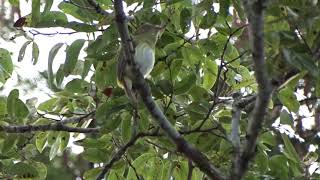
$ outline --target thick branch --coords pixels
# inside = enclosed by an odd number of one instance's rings
[[[258,85],[258,92],[256,101],[253,113],[249,120],[249,124],[246,133],[246,139],[242,145],[240,154],[236,157],[234,165],[232,169],[231,175],[230,179],[236,180],[241,179],[244,175],[248,167],[249,162],[255,154],[256,144],[257,137],[261,129],[262,123],[265,118],[269,100],[272,91],[271,86],[267,72],[266,65],[265,67],[264,53],[263,26],[264,22],[263,15],[263,11],[266,2],[263,0],[258,0],[254,1],[248,0],[243,0],[243,4],[247,13],[248,18],[249,22],[250,34],[251,32],[250,40],[255,73],[255,77]]]
[[[93,111],[89,113],[81,116],[77,116],[65,119],[62,120],[55,123],[52,123],[44,125],[16,125],[0,126],[0,132],[3,131],[7,133],[21,133],[39,131],[64,131],[69,132],[88,133],[99,133],[100,128],[88,128],[70,127],[65,125],[65,124],[72,123],[77,123],[83,120],[91,119],[94,115],[95,111]]]
[[[40,125],[30,125],[12,126],[0,126],[0,132],[3,131],[7,133],[22,133],[38,131],[64,131],[68,132],[87,133],[97,133],[99,132],[99,128],[86,128],[70,127],[65,125],[61,123],[52,123],[54,124]]]
[[[215,179],[225,179],[218,169],[212,165],[207,157],[198,150],[191,145],[184,139],[167,119],[163,113],[153,99],[150,91],[150,87],[146,83],[143,77],[134,63],[133,54],[134,51],[132,43],[130,39],[128,28],[126,22],[126,17],[123,11],[123,6],[121,0],[115,0],[114,5],[118,29],[125,52],[126,60],[132,62],[133,65],[135,65],[132,73],[136,76],[133,80],[134,85],[137,89],[141,97],[143,102],[155,120],[165,132],[170,139],[176,144],[178,151],[182,153],[194,162],[196,166],[198,166],[200,170],[207,174],[210,178]]]
[[[239,126],[241,115],[241,110],[239,106],[238,107],[237,102],[239,98],[235,98],[235,100],[232,107],[232,117],[231,128],[232,126],[231,133],[231,140],[235,154],[240,148],[240,138],[239,131],[240,127]]]

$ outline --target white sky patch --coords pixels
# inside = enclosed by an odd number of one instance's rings
[[[72,153],[76,154],[80,154],[84,151],[84,147],[77,145],[73,142],[84,139],[86,136],[84,134],[80,133],[77,137],[73,137],[75,136],[73,135],[70,136],[70,140],[68,146],[69,147],[71,148]]]

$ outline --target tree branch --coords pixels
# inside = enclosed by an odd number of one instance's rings
[[[110,16],[110,13],[107,12],[102,9],[98,3],[94,0],[87,0],[88,3],[92,6],[93,6],[94,10],[98,13],[105,16]]]
[[[255,76],[258,86],[258,92],[256,101],[252,116],[250,118],[248,127],[246,131],[246,138],[242,145],[240,154],[235,158],[234,166],[233,166],[231,174],[230,179],[235,180],[241,179],[244,175],[248,167],[249,162],[255,154],[257,137],[260,131],[262,123],[265,118],[269,100],[272,92],[271,86],[267,72],[264,59],[264,50],[263,27],[264,22],[263,15],[263,10],[265,7],[266,0],[257,0],[253,1],[249,0],[243,0],[243,4],[245,8],[249,22],[249,27],[251,35],[250,40],[252,50],[252,54],[254,66]]]
[[[112,167],[114,163],[121,159],[121,158],[125,153],[129,147],[133,146],[138,139],[143,137],[150,136],[156,136],[154,135],[158,134],[158,130],[155,130],[155,131],[147,133],[139,133],[135,136],[133,137],[124,145],[116,152],[114,154],[108,162],[109,163],[105,164],[103,169],[100,173],[96,179],[99,180],[103,179],[105,175],[109,172],[110,168]]]
[[[95,113],[95,111],[93,111],[89,113],[81,116],[77,116],[61,120],[60,122],[64,124],[73,123],[77,123],[81,121],[89,119],[94,117]]]
[[[231,140],[235,154],[238,152],[239,152],[240,147],[240,143],[239,126],[241,115],[241,110],[237,103],[240,97],[236,97],[233,99],[235,99],[232,107],[232,111],[231,132]]]
[[[246,24],[242,26],[233,31],[231,31],[229,35],[227,40],[224,45],[222,53],[220,57],[220,65],[218,69],[217,75],[215,83],[215,86],[213,94],[213,102],[208,111],[208,112],[205,117],[197,128],[198,129],[200,129],[205,123],[209,118],[214,108],[217,104],[217,102],[220,92],[220,77],[222,73],[223,68],[227,66],[231,62],[227,62],[227,64],[224,60],[227,49],[231,39],[234,35],[242,29],[249,25],[247,24]],[[230,61],[232,61],[232,62],[238,59],[239,58],[241,58],[246,52],[241,55]],[[229,27],[228,23],[227,24]],[[231,30],[231,28],[229,29]]]
[[[90,113],[80,116],[73,117],[57,121],[56,123],[52,123],[44,125],[14,125],[0,126],[0,132],[3,131],[7,133],[21,133],[39,131],[64,131],[68,132],[87,133],[99,133],[100,129],[101,128],[88,128],[70,127],[65,125],[65,124],[72,123],[77,123],[83,120],[89,119],[93,117],[95,112],[95,111],[90,112]]]
[[[134,51],[132,43],[130,39],[129,33],[126,21],[126,17],[123,10],[122,0],[115,0],[114,4],[116,19],[121,40],[123,46],[125,51],[125,56],[126,60],[133,64],[132,73],[135,76],[132,80],[140,95],[143,102],[147,108],[154,119],[160,126],[164,130],[167,135],[176,145],[178,151],[182,153],[187,157],[192,160],[199,169],[208,175],[211,179],[226,179],[217,168],[211,164],[208,158],[202,153],[186,141],[171,124],[155,102],[152,97],[151,93],[150,88],[146,83],[138,68],[134,62],[133,55]]]
[[[38,131],[64,131],[68,132],[87,133],[99,133],[100,129],[101,128],[87,128],[69,127],[59,122],[57,123],[42,125],[28,125],[14,126],[8,125],[10,126],[0,126],[0,132],[3,131],[7,133],[22,133]]]

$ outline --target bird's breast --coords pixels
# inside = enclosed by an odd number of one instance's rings
[[[154,48],[153,48],[146,43],[140,43],[136,46],[135,51],[135,55],[134,57],[135,61],[139,67],[139,69],[143,76],[146,77],[149,75],[153,68],[155,60],[155,55]]]

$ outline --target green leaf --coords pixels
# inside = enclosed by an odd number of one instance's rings
[[[48,64],[48,78],[49,88],[55,91],[58,91],[59,90],[56,85],[55,83],[54,85],[54,77],[52,68],[53,62],[54,59],[56,55],[59,50],[64,44],[63,43],[59,43],[55,45],[54,45],[50,51],[49,53]]]
[[[18,120],[18,122],[23,122],[23,119],[27,117],[29,113],[29,111],[27,107],[19,98],[19,91],[16,89],[15,89],[10,92],[10,93],[7,100],[7,109],[8,113],[11,117],[14,120]]]
[[[209,98],[210,96],[207,90],[202,87],[198,86],[197,84],[196,86],[192,87],[190,91],[189,92],[189,93],[195,101],[200,101],[204,99],[205,99],[205,100]]]
[[[167,70],[167,66],[165,62],[161,61],[158,61],[152,71],[151,74],[152,77],[156,77],[160,75]],[[170,71],[174,72],[173,70]],[[174,60],[173,63],[175,62]]]
[[[87,16],[86,15],[84,11],[80,11],[82,10],[78,7],[70,3],[62,2],[58,5],[58,8],[64,12],[64,13],[69,14],[74,17],[84,22],[89,22],[90,20],[91,19]]]
[[[166,45],[163,49],[166,53],[166,54],[170,55],[171,53],[176,52],[179,47],[181,47],[182,43],[179,41],[175,42],[174,42]]]
[[[88,160],[88,161],[96,163],[100,163],[104,162],[108,159],[108,155],[112,153],[105,150],[94,148],[87,148],[83,153],[83,155],[84,159]]]
[[[25,55],[25,51],[27,47],[32,41],[26,41],[22,46],[20,49],[18,57],[18,62],[21,62],[23,59]]]
[[[99,62],[96,68],[95,77],[95,81],[98,87],[99,88],[103,89],[106,87],[111,86],[115,86],[117,85],[116,68],[117,62],[114,60],[109,60],[111,61],[103,62]]]
[[[68,21],[67,17],[64,13],[57,11],[49,11],[41,16],[40,20],[36,25],[35,27],[40,28],[58,27],[66,27],[68,23]]]
[[[309,72],[305,71],[301,71],[303,72],[298,73],[295,75],[291,77],[287,80],[285,81],[287,82],[282,83],[280,87],[278,88],[281,89],[283,87],[287,87],[291,89],[295,89],[297,85],[299,82],[299,80],[303,79],[303,77]]]
[[[314,77],[317,78],[320,76],[320,71],[319,69],[314,62],[310,55],[298,53],[294,51],[286,49],[283,49],[283,54],[286,61],[292,65],[296,67],[301,71],[306,70]]]
[[[5,49],[1,48],[0,49],[0,87],[2,87],[8,78],[12,76],[11,75],[13,71],[13,65],[11,57],[10,52]]]
[[[47,142],[49,146],[52,146],[57,140],[60,132],[56,131],[50,131],[48,134],[47,138]]]
[[[260,172],[265,173],[267,171],[268,167],[268,158],[267,154],[263,152],[259,152],[256,156],[255,159],[255,163],[257,164],[259,171]]]
[[[244,20],[245,22],[245,15],[244,10],[241,5],[241,1],[239,0],[232,0],[233,4],[234,7],[237,12],[237,14],[243,22]]]
[[[110,130],[115,130],[113,129],[117,128],[121,121],[117,118],[112,118],[112,115],[119,112],[127,107],[128,102],[126,97],[122,98],[114,99],[114,101],[109,101],[105,102],[100,106],[98,108],[96,114],[96,119],[98,124],[103,124],[104,126],[104,128],[106,128]]]
[[[39,180],[41,180],[46,179],[47,173],[47,169],[46,165],[40,162],[33,162],[31,163],[33,167],[35,167],[37,171],[39,176]]]
[[[84,61],[82,60],[78,60],[72,73],[70,74],[75,75],[81,75],[82,74],[84,70],[83,71],[84,67]]]
[[[208,109],[209,105],[208,103],[194,102],[196,101],[192,102],[191,105],[190,103],[186,109],[191,112],[204,115],[208,113],[209,107]]]
[[[278,95],[279,98],[282,104],[286,106],[289,110],[294,112],[298,112],[300,106],[299,101],[298,101],[296,96],[292,90],[290,88],[286,87],[282,89],[281,89]]]
[[[85,60],[83,66],[83,70],[81,74],[82,79],[83,79],[87,76],[89,71],[92,64],[93,63],[89,60]]]
[[[45,5],[43,13],[44,14],[50,11],[51,8],[53,3],[53,0],[46,0],[45,3]]]
[[[80,51],[82,48],[85,42],[85,40],[81,39],[79,39],[75,41],[67,48],[66,54],[66,58],[64,66],[64,70],[65,76],[68,76],[73,71],[78,60],[78,58]]]
[[[25,179],[26,177],[32,179],[39,177],[39,176],[38,172],[36,168],[30,165],[30,163],[18,162],[10,167],[9,172],[12,176],[13,175],[17,178],[21,178]]]
[[[43,111],[52,111],[56,105],[58,100],[58,98],[52,98],[48,100],[42,103],[41,102],[37,108],[38,110]]]
[[[219,1],[220,7],[219,12],[222,17],[226,17],[230,14],[229,12],[230,2],[231,4],[230,0],[222,0],[224,1]]]
[[[0,97],[0,116],[5,116],[3,115],[7,114],[7,101],[5,97]]]
[[[267,132],[263,133],[261,136],[260,134],[259,141],[261,143],[266,144],[271,146],[275,146],[276,144],[276,137],[270,132]]]
[[[107,135],[104,135],[98,139],[96,138],[87,138],[80,142],[81,143],[76,142],[77,145],[80,145],[86,148],[96,148],[101,149],[107,147],[107,145],[110,145],[111,140],[111,136]]]
[[[98,38],[94,41],[89,43],[88,47],[86,49],[87,54],[87,58],[93,58],[100,61],[107,61],[111,60],[118,54],[119,48],[118,33],[117,29],[116,24],[113,23],[104,31],[102,35],[98,36]],[[108,50],[108,51],[105,50],[109,49]]]
[[[188,163],[185,161],[179,161],[181,162],[176,162],[175,165],[173,173],[173,176],[178,180],[183,180],[187,179],[188,171]]]
[[[93,169],[86,170],[83,176],[85,180],[86,179],[96,179],[96,178],[102,170],[102,168],[91,168]]]
[[[70,133],[69,132],[65,132],[61,131],[59,135],[60,141],[59,151],[62,152],[65,150],[69,142],[70,137]]]
[[[5,154],[11,150],[14,149],[15,144],[16,145],[18,138],[19,137],[15,134],[10,134],[8,135],[7,135],[3,142],[2,146],[1,153]]]
[[[294,126],[293,125],[294,121],[290,113],[288,112],[286,112],[288,111],[284,109],[281,111],[280,118],[280,123],[282,124],[286,124]]]
[[[232,89],[235,91],[239,90],[244,87],[249,87],[253,88],[253,90],[255,89],[256,81],[254,77],[254,76],[249,77],[251,78],[241,80],[241,82],[236,84],[233,84]]]
[[[56,140],[51,146],[51,148],[49,154],[49,159],[50,161],[54,159],[59,152],[60,143],[60,139],[56,136]]]
[[[60,64],[60,66],[56,73],[56,79],[55,77],[56,83],[56,84],[59,88],[60,87],[63,81],[64,77],[64,69],[63,71],[64,67],[64,64]]]
[[[58,6],[58,8],[64,12],[66,14],[68,14],[86,23],[92,23],[93,20],[101,21],[102,18],[105,18],[109,20],[108,17],[104,17],[95,11],[84,9],[86,8],[81,8],[81,6],[84,7],[90,7],[91,5],[86,1],[81,1],[77,0],[74,2],[80,6],[80,7],[77,6],[73,4],[65,2],[61,2]],[[100,7],[103,9],[105,8],[101,6],[104,4],[108,4],[108,2],[104,0],[99,2],[98,2]]]
[[[38,61],[39,53],[39,49],[38,45],[34,42],[33,41],[32,48],[32,59],[33,65],[36,65]]]
[[[156,156],[152,153],[145,153],[135,159],[132,164],[134,168],[135,167],[136,167],[138,171],[143,169],[147,161],[148,161],[152,158]],[[127,179],[135,179],[136,177],[133,169],[131,168],[129,168],[129,173],[128,171]]]
[[[316,86],[315,90],[316,92],[315,93],[317,97],[320,97],[320,77],[318,77],[316,81],[316,85],[315,88]]]
[[[180,27],[183,33],[185,33],[189,32],[191,26],[192,14],[191,9],[189,8],[185,8],[181,10],[180,15]]]
[[[171,78],[174,79],[176,78],[179,73],[180,69],[182,68],[183,60],[181,59],[175,59],[171,62],[170,66],[171,70],[170,68],[171,72]]]
[[[19,7],[19,0],[9,0],[9,2],[12,6],[17,7]]]
[[[95,26],[84,23],[81,23],[73,21],[72,22],[68,22],[68,24],[64,27],[72,29],[78,32],[94,32],[98,30]]]
[[[224,57],[226,61],[231,61],[239,57],[239,53],[236,47],[234,46],[230,43],[229,43],[226,50],[225,55]],[[238,61],[234,61],[231,63],[229,64],[234,67],[238,67],[240,64],[240,62]]]
[[[15,117],[22,120],[28,116],[29,112],[28,108],[24,103],[24,102],[19,99],[16,99],[16,102],[13,104],[15,105],[14,110]]]
[[[130,139],[131,135],[131,126],[132,128],[131,122],[131,118],[132,116],[128,114],[125,114],[125,116],[123,116],[121,126],[121,135],[123,136],[121,136],[124,142],[126,142]]]
[[[139,111],[139,124],[138,122],[139,126],[139,130],[143,131],[147,131],[150,126],[150,117],[148,113],[147,114],[146,110],[142,111]]]
[[[144,0],[143,3],[143,8],[145,9],[153,7],[155,3],[155,0]]]
[[[184,64],[193,65],[195,65],[199,63],[199,61],[200,61],[205,58],[204,57],[199,47],[195,46],[189,46],[185,47],[182,47],[181,50],[182,55],[184,60]]]
[[[286,156],[281,155],[275,155],[271,157],[269,161],[269,166],[271,175],[273,175],[275,179],[289,179],[288,175],[289,173],[289,169]]]
[[[218,65],[214,61],[207,59],[206,60],[204,64],[203,71],[204,72],[203,79],[203,88],[210,90],[213,86],[214,85],[217,78],[218,69]]]
[[[219,138],[212,136],[211,137],[209,133],[202,133],[197,136],[193,137],[195,138],[190,140],[191,142],[192,140],[199,149],[200,150],[205,153],[213,150],[215,151],[219,150],[220,146],[220,144],[221,140]],[[200,125],[198,124],[196,124],[196,127]]]
[[[295,149],[290,140],[286,134],[282,133],[281,136],[283,140],[285,146],[285,150],[286,154],[285,152],[286,157],[296,163],[300,163],[301,160],[300,159],[298,154]]]
[[[170,81],[168,80],[161,80],[157,82],[156,86],[159,87],[160,90],[166,95],[170,95],[172,92],[172,85]]]
[[[48,133],[44,132],[39,132],[36,136],[36,140],[35,144],[37,149],[40,153],[44,150],[45,146],[45,145],[47,138]]]
[[[155,158],[153,158],[149,161],[148,162],[146,166],[148,167],[148,170],[143,173],[145,178],[151,180],[156,179],[160,179],[163,175],[163,171],[164,165],[162,159],[159,158],[155,156]]]
[[[81,79],[73,79],[73,80],[67,83],[65,87],[65,91],[73,93],[87,93],[89,89],[90,85],[89,83]]]
[[[185,0],[166,0],[166,4],[171,5],[172,5],[179,2],[183,1]]]
[[[174,94],[178,95],[181,94],[187,93],[195,84],[197,78],[195,74],[194,73],[190,73],[192,74],[188,75],[185,77],[179,82],[177,82],[174,88]]]
[[[207,10],[207,12],[203,18],[202,19],[200,23],[199,27],[203,29],[207,29],[212,28],[215,23],[217,19],[217,15],[214,11],[213,9],[211,10]]]
[[[40,0],[32,0],[32,10],[31,14],[32,12],[31,19],[31,25],[34,26],[39,22],[40,18]]]

